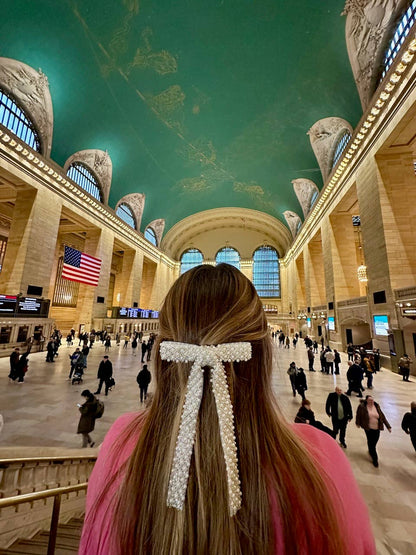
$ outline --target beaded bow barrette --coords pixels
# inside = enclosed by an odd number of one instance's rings
[[[228,343],[215,346],[202,346],[170,341],[163,341],[160,345],[160,355],[162,360],[178,362],[193,362],[188,381],[187,388],[169,481],[167,499],[167,506],[183,510],[189,475],[189,471],[196,431],[196,424],[203,393],[203,369],[206,365],[211,368],[211,382],[217,409],[221,440],[226,467],[229,497],[229,508],[230,516],[234,516],[241,506],[241,492],[238,468],[236,439],[235,434],[233,409],[230,396],[223,362],[233,362],[246,361],[251,358],[251,344],[247,342]]]

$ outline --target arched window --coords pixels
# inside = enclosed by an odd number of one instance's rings
[[[259,296],[264,297],[280,297],[280,279],[279,260],[277,251],[273,247],[267,246],[262,246],[255,251],[253,257],[253,283]]]
[[[203,263],[203,255],[198,249],[192,248],[185,251],[182,255],[180,260],[181,266],[180,273],[182,274],[191,269]]]
[[[225,247],[220,249],[216,255],[216,264],[225,263],[230,264],[240,270],[240,256],[237,250],[230,247]]]
[[[298,233],[302,225],[302,221],[300,220],[299,220],[296,227],[296,234]]]
[[[317,191],[315,191],[312,196],[311,198],[309,210],[312,208],[319,195],[319,192]]]
[[[151,227],[147,227],[145,230],[144,235],[144,237],[154,245],[157,246],[157,239],[156,235],[154,231]]]
[[[351,138],[351,134],[349,131],[345,131],[338,142],[334,152],[332,166],[332,168],[334,168],[340,159],[345,149]]]
[[[133,212],[129,206],[127,204],[121,203],[118,207],[116,213],[117,216],[134,229],[136,229],[136,224]]]
[[[400,49],[416,19],[416,0],[413,0],[409,5],[400,19],[397,25],[384,57],[382,66],[383,68],[381,79],[382,80],[387,72]]]
[[[3,125],[33,149],[38,152],[41,152],[41,145],[39,136],[33,124],[22,109],[18,107],[18,106],[11,96],[0,89],[0,123]]]
[[[73,162],[69,167],[67,171],[67,176],[93,197],[102,202],[102,196],[100,187],[97,179],[86,166],[79,162]]]

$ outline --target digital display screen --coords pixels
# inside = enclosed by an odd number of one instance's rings
[[[331,331],[335,331],[335,321],[334,317],[328,317],[328,329]]]
[[[0,295],[0,313],[10,314],[15,312],[16,307],[17,297],[15,296],[4,295]]]
[[[24,297],[19,299],[18,306],[18,310],[17,310],[19,314],[40,314],[41,310],[41,301],[35,298]]]
[[[152,311],[147,309],[143,309],[135,307],[131,308],[121,307],[119,308],[114,306],[113,311],[113,317],[120,318],[139,319],[158,318],[159,314],[157,311]]]
[[[311,328],[311,318],[307,318],[307,327],[310,328]]]
[[[389,329],[388,320],[388,316],[386,315],[374,315],[373,318],[375,333],[377,335],[384,336],[388,336],[388,327]]]

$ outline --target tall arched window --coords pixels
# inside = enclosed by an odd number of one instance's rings
[[[127,204],[121,203],[118,207],[116,213],[116,215],[134,229],[136,229],[136,224],[133,212],[129,206]]]
[[[216,257],[216,264],[227,263],[239,269],[240,269],[240,256],[238,251],[230,247],[224,247],[217,252]]]
[[[144,234],[145,238],[149,241],[154,245],[157,246],[157,239],[156,235],[154,231],[151,227],[147,227],[145,230]]]
[[[85,165],[80,162],[73,162],[69,167],[67,171],[67,176],[93,197],[102,202],[102,196],[100,187],[97,179]]]
[[[197,248],[192,248],[185,251],[182,255],[180,260],[181,264],[180,274],[182,274],[191,269],[203,263],[203,255]]]
[[[395,29],[395,31],[385,54],[383,61],[383,69],[381,79],[383,79],[398,53],[402,44],[409,33],[411,28],[414,24],[416,19],[416,0],[413,0],[403,14],[398,23]]]
[[[33,124],[22,109],[18,107],[18,106],[11,96],[0,89],[0,123],[3,125],[33,149],[38,152],[41,152],[41,145],[39,136]]]
[[[340,159],[345,149],[351,138],[351,134],[350,132],[346,130],[343,134],[339,140],[335,149],[333,157],[332,168],[334,168]]]
[[[318,191],[315,191],[312,196],[311,198],[309,210],[311,210],[311,209],[316,201],[319,195]]]
[[[280,274],[278,253],[272,246],[262,246],[255,251],[253,257],[253,283],[260,297],[280,297]]]

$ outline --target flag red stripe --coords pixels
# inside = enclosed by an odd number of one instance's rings
[[[85,280],[79,277],[75,278],[73,278],[66,276],[62,275],[61,277],[64,279],[75,282],[83,283],[89,285],[98,285],[98,281],[96,282],[89,281],[85,279]]]
[[[70,265],[64,264],[63,267],[63,272],[69,272],[75,274],[73,275],[81,274],[85,274],[86,276],[90,276],[94,278],[98,278],[101,272],[97,271],[91,271],[87,269],[81,268],[77,268]]]
[[[63,269],[62,273],[62,277],[66,279],[71,279],[75,281],[80,280],[84,280],[92,284],[98,284],[99,276],[100,275],[91,275],[87,273],[76,271],[75,271],[68,269]]]
[[[100,266],[101,264],[101,259],[99,259],[85,253],[82,253],[81,251],[81,257],[84,258],[90,259],[92,261],[96,261]]]

